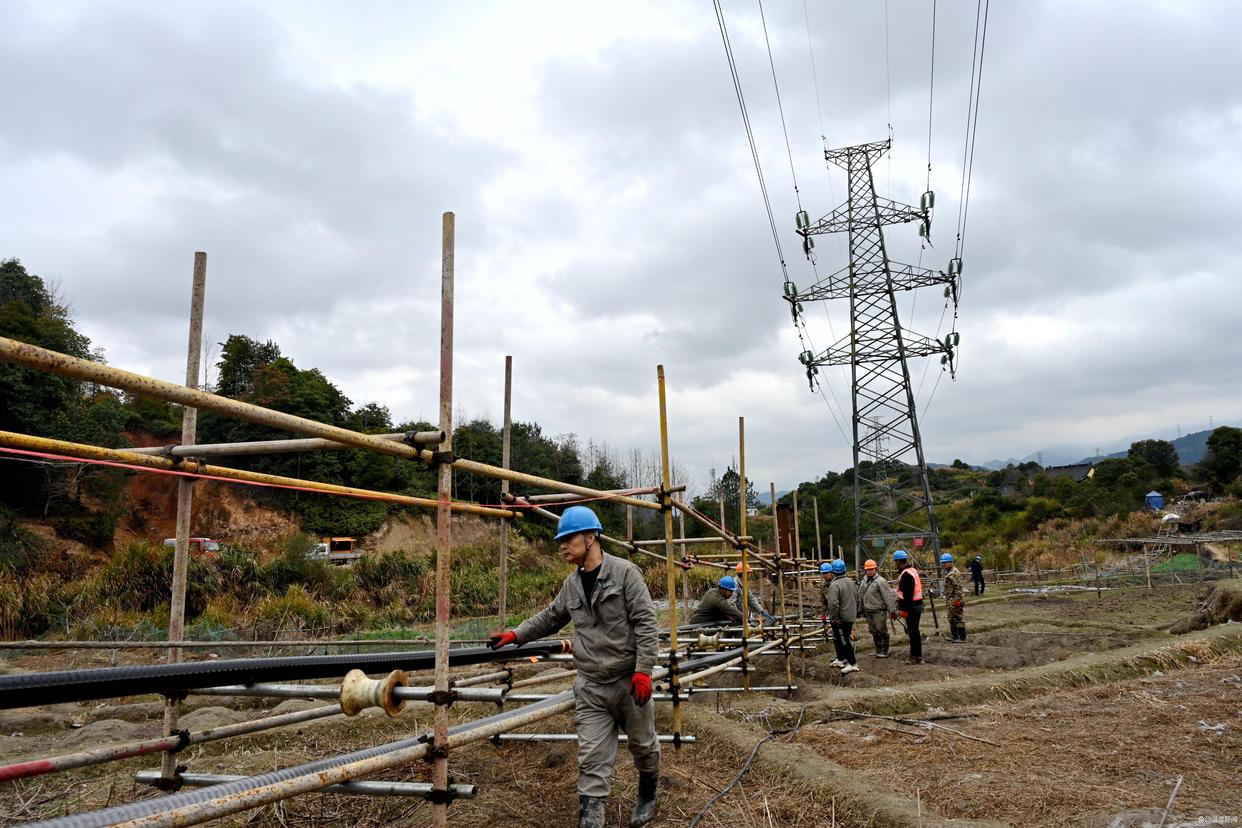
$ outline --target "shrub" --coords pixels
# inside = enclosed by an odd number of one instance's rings
[[[140,541],[128,545],[108,561],[97,574],[94,583],[95,595],[100,603],[110,604],[124,610],[150,611],[170,601],[174,556],[174,548]],[[223,585],[219,570],[213,562],[191,556],[188,564],[185,613],[191,619],[203,611],[211,597],[220,593]]]
[[[353,564],[353,575],[355,583],[373,601],[378,604],[392,594],[394,586],[406,593],[416,595],[422,591],[423,580],[430,570],[428,559],[402,550],[394,550],[381,554],[365,554]]]
[[[112,549],[118,518],[118,513],[106,511],[86,511],[80,514],[63,517],[56,521],[55,528],[59,536],[79,541],[93,548],[104,550]]]
[[[283,596],[270,596],[259,601],[256,612],[259,619],[268,622],[285,631],[301,631],[324,628],[328,625],[331,617],[329,609],[301,586],[296,584],[289,586]]]

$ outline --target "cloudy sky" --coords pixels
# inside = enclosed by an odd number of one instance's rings
[[[463,413],[499,417],[504,354],[515,356],[515,417],[626,448],[656,445],[655,365],[666,364],[674,452],[699,481],[736,454],[737,416],[746,415],[749,469],[782,488],[849,464],[850,447],[823,398],[808,391],[753,168],[711,3],[598,3],[4,2],[0,61],[0,254],[61,285],[81,327],[117,366],[180,381],[193,251],[209,252],[206,333],[212,343],[235,333],[276,340],[300,367],[319,367],[356,402],[381,401],[400,419],[435,416],[440,213],[457,212],[456,391]],[[1231,2],[1062,2],[1001,3],[990,11],[965,259],[959,380],[913,365],[929,459],[980,462],[1046,450],[1116,449],[1122,435],[1196,429],[1242,416],[1242,281],[1237,278],[1242,229],[1242,6]],[[874,171],[881,193],[914,204],[924,188],[928,149],[930,2],[768,2],[765,9],[799,185],[809,213],[826,214],[844,195],[844,179],[823,165],[821,134],[832,147],[883,139],[892,125],[894,150]],[[976,4],[944,0],[939,4],[930,153],[938,210],[924,263],[943,269],[954,248]],[[805,287],[814,279],[793,235],[794,197],[757,4],[728,1],[723,5],[792,280]],[[949,329],[938,290],[899,298],[904,324],[927,335]],[[806,309],[817,348],[848,329],[845,306]],[[888,229],[892,258],[913,263],[921,254],[914,226]],[[838,369],[822,373],[838,421],[849,408],[848,378]],[[844,239],[819,240],[821,275],[845,264]]]

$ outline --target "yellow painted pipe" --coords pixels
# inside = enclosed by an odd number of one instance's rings
[[[0,336],[0,360],[55,374],[124,390],[140,396],[172,402],[242,420],[391,455],[433,464],[436,458],[433,452],[392,441],[205,392],[9,339]],[[600,498],[657,511],[662,507],[658,504],[632,497],[613,495],[602,491],[463,459],[454,459],[453,468],[482,476],[553,490]]]
[[[328,493],[429,508],[437,506],[437,500],[376,491],[321,482],[260,473],[224,467],[186,462],[180,463],[160,457],[149,456],[119,449],[113,449],[4,431],[0,431],[0,445],[31,451],[119,463],[138,468],[162,471],[181,471],[212,477],[273,486],[290,486]],[[491,508],[468,503],[455,502],[451,505],[454,511],[491,517],[514,518],[522,515],[512,510]]]

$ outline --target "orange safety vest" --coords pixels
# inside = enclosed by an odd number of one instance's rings
[[[919,601],[923,600],[923,593],[920,575],[915,566],[910,566],[903,570],[901,574],[910,573],[914,582],[914,590],[913,601]]]

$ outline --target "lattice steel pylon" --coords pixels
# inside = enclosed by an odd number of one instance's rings
[[[940,354],[943,370],[955,371],[956,331],[939,340],[912,333],[900,325],[895,293],[944,283],[945,300],[956,305],[961,261],[952,259],[947,273],[889,261],[882,226],[918,220],[922,237],[930,236],[930,214],[935,198],[929,191],[918,208],[876,197],[872,167],[891,146],[890,140],[825,151],[825,160],[846,170],[849,194],[846,203],[812,224],[804,211],[798,214],[797,225],[808,258],[812,257],[813,236],[841,232],[849,233],[849,265],[800,293],[792,282],[785,283],[785,295],[797,323],[804,302],[848,298],[850,305],[850,333],[818,354],[805,350],[800,356],[813,390],[819,365],[849,365],[851,373],[855,519],[855,560],[859,569],[867,546],[884,553],[915,538],[924,538],[923,550],[938,558],[940,545],[907,360]]]

